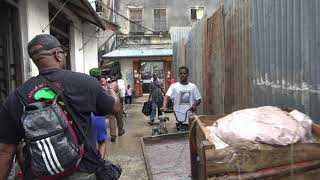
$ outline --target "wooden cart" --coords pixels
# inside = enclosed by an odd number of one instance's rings
[[[261,145],[260,147],[251,150],[234,147],[228,147],[220,150],[216,150],[214,145],[208,136],[206,126],[211,125],[218,119],[225,115],[210,115],[208,116],[195,116],[190,129],[190,153],[191,163],[192,179],[204,180],[205,179],[290,179],[292,176],[295,179],[318,179],[320,172],[320,143],[299,144],[283,147],[277,147],[266,145]],[[233,163],[224,162],[228,155],[228,152],[236,152],[241,155],[232,160]],[[317,138],[320,137],[320,127],[317,125],[313,125],[313,133]]]

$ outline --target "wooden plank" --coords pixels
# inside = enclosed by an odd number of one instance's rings
[[[147,157],[146,158],[146,153],[144,139],[143,137],[140,138],[142,150],[145,162],[147,173],[149,179],[152,180],[153,180],[152,174],[149,161]]]
[[[197,151],[197,144],[196,139],[197,129],[198,123],[195,122],[197,121],[194,121],[191,126],[190,129],[190,134],[189,138],[190,144],[190,153],[191,167],[191,171],[192,179],[197,179],[198,177],[198,171],[197,169],[198,165],[197,156],[198,158]]]
[[[311,170],[319,170],[320,164],[320,161],[311,161],[306,163],[290,165],[289,166],[270,169],[252,173],[246,173],[237,175],[218,177],[212,177],[208,179],[213,180],[236,180],[240,179],[243,180],[260,179],[264,179],[264,180],[268,179],[272,180],[273,179],[281,180],[279,179],[292,179],[290,178],[298,179],[300,179],[296,176],[300,174],[302,175],[299,177],[304,177],[304,174]],[[290,176],[290,172],[293,172],[293,176]],[[317,172],[318,176],[320,173],[319,171]]]
[[[213,149],[215,148],[213,144],[208,141],[203,141],[201,142],[201,146],[200,148],[202,153],[201,153],[199,157],[200,157],[200,161],[199,172],[198,174],[200,175],[199,178],[199,180],[206,180],[208,176],[206,156],[206,151],[209,150]]]

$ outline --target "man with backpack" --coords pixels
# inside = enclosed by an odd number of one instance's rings
[[[8,176],[18,144],[23,140],[26,145],[23,150],[25,170],[24,168],[25,179],[90,179],[95,180],[108,179],[117,179],[122,170],[114,164],[100,160],[96,150],[96,140],[93,133],[90,118],[90,113],[93,112],[97,115],[104,115],[120,111],[120,102],[117,94],[118,88],[116,84],[110,84],[110,95],[107,95],[98,81],[91,76],[66,70],[64,70],[66,58],[66,53],[62,48],[61,44],[54,36],[42,34],[32,39],[28,45],[28,54],[39,70],[39,75],[28,80],[9,95],[0,110],[0,180],[5,180]],[[112,177],[105,177],[113,170],[118,171],[118,174]]]

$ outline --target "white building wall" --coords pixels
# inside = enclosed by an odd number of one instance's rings
[[[20,8],[21,36],[22,41],[24,65],[25,73],[25,80],[29,79],[32,76],[38,75],[38,70],[32,61],[28,56],[27,49],[27,45],[30,40],[39,34],[50,34],[50,29],[49,25],[44,31],[44,29],[49,23],[49,2],[54,6],[60,10],[61,4],[54,0],[27,0],[19,3],[21,6],[27,8]],[[70,24],[70,50],[71,70],[77,72],[88,73],[90,68],[94,67],[98,67],[98,55],[97,38],[94,37],[90,39],[85,47],[83,49],[83,44],[87,41],[88,37],[95,32],[97,27],[88,23],[83,23],[82,20],[69,9],[63,7],[62,11],[71,22],[72,20],[72,24]]]
[[[83,51],[84,72],[84,73],[89,74],[89,70],[92,68],[98,68],[98,41],[96,37],[96,33],[97,27],[92,25],[88,23],[83,23],[83,44],[84,46],[82,51]],[[95,34],[93,37],[89,37],[93,34]]]
[[[49,23],[49,17],[48,0],[26,0],[26,14],[25,12],[27,24],[26,22],[27,33],[27,37],[26,38],[24,34],[22,34],[22,39],[26,41],[23,42],[23,47],[26,51],[27,49],[27,43],[38,34],[48,34],[50,33],[50,29],[48,26],[44,31],[44,29]],[[31,76],[35,76],[38,75],[38,70],[30,58],[27,58],[29,62],[30,66],[30,70],[29,68],[30,74]],[[22,26],[22,31],[24,30]]]
[[[84,72],[85,67],[84,69],[83,54],[83,50],[79,50],[81,49],[83,45],[82,32],[82,26],[81,22],[73,22],[74,26],[71,25],[70,28],[70,50],[71,70],[73,71],[80,72]],[[77,27],[74,27],[75,26]]]

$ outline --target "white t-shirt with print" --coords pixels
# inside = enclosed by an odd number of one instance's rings
[[[181,122],[186,121],[182,124],[188,124],[188,119],[185,120],[187,110],[191,108],[195,101],[201,99],[201,96],[199,91],[196,85],[192,83],[188,83],[187,85],[183,85],[178,82],[173,84],[169,87],[169,88],[166,94],[168,96],[174,99],[174,110],[176,114],[177,118],[177,120]]]

